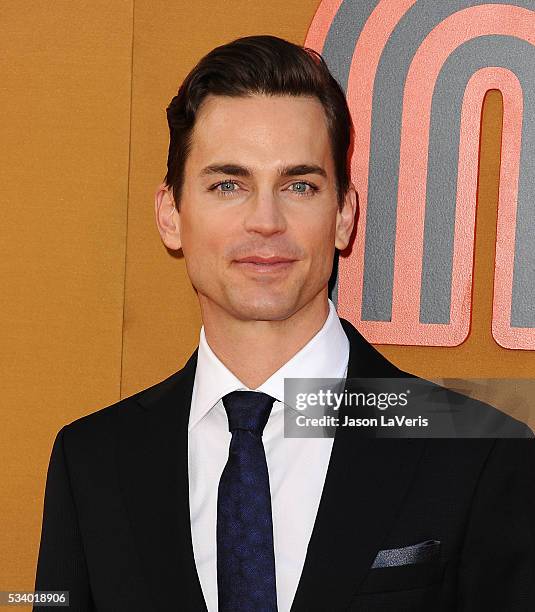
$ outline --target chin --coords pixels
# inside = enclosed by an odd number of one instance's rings
[[[243,297],[240,299],[231,300],[231,310],[237,318],[244,320],[273,321],[280,320],[284,320],[290,317],[297,309],[293,301],[286,296],[278,298],[263,296],[248,299]]]

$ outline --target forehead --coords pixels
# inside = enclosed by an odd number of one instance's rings
[[[254,95],[243,97],[211,96],[206,98],[198,111],[192,137],[192,144],[188,163],[195,164],[236,161],[247,162],[249,166],[274,166],[278,164],[299,164],[304,162],[322,164],[327,168],[331,168],[332,158],[326,116],[323,107],[317,98],[301,96],[276,96]]]

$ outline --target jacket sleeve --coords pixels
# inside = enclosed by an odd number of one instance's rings
[[[57,434],[52,451],[47,474],[41,537],[36,575],[35,590],[58,591],[69,591],[70,610],[78,612],[91,612],[95,610],[92,600],[86,563],[74,500],[72,494],[64,447],[65,426]],[[48,610],[48,607],[36,606],[32,610]]]
[[[468,523],[459,572],[458,610],[469,612],[483,610],[506,610],[510,612],[521,612],[535,610],[535,441],[531,439],[501,439],[496,441],[488,457],[474,496],[470,518]]]

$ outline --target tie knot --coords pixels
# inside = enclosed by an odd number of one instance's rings
[[[240,429],[250,431],[261,438],[264,429],[269,417],[275,399],[265,393],[253,391],[235,391],[225,395],[222,399],[227,414],[230,432]]]

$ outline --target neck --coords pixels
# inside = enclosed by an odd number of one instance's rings
[[[256,389],[306,345],[310,340],[323,326],[328,316],[329,308],[326,290],[321,292],[306,305],[284,320],[262,321],[237,319],[218,307],[211,307],[201,302],[201,308],[206,339],[211,349],[226,367],[245,385],[251,389]]]

